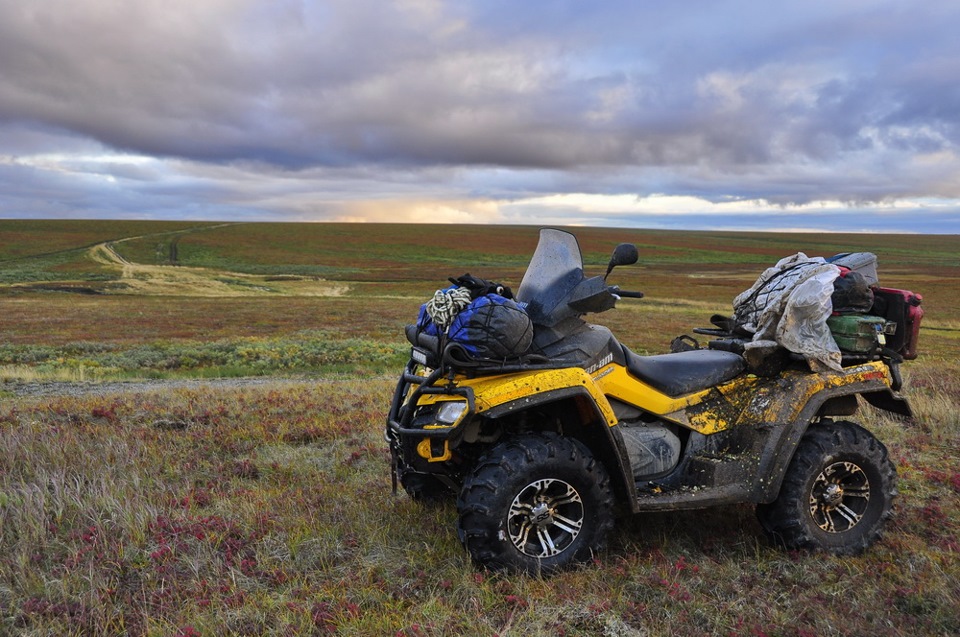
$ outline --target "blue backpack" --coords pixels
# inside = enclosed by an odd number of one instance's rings
[[[501,360],[518,358],[525,354],[532,343],[534,331],[532,322],[524,308],[514,301],[494,293],[489,293],[475,299],[457,315],[447,331],[447,335],[450,340],[457,343],[473,358]]]

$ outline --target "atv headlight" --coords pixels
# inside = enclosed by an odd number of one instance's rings
[[[423,351],[417,348],[412,348],[411,354],[411,358],[417,363],[421,365],[426,366],[428,362],[427,354]]]
[[[438,412],[436,420],[440,424],[452,425],[460,419],[466,410],[467,406],[465,402],[459,401],[449,401],[443,403]]]

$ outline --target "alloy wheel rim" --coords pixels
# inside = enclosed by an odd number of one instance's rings
[[[809,511],[816,525],[824,532],[835,534],[849,531],[859,524],[867,510],[870,500],[870,482],[864,470],[858,464],[848,461],[839,461],[831,464],[824,468],[813,482],[809,498]]]
[[[507,527],[511,542],[522,554],[537,558],[547,558],[560,554],[571,546],[582,530],[584,519],[584,505],[579,493],[567,482],[557,479],[543,479],[532,482],[522,489],[514,499],[507,514]]]

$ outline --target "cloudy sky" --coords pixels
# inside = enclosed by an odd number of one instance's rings
[[[475,0],[0,0],[0,218],[131,218],[323,221],[327,220],[566,224],[667,228],[960,232],[960,3],[955,0],[809,0],[793,3],[723,0],[513,1]]]

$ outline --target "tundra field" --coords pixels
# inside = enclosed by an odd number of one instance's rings
[[[391,391],[408,352],[401,329],[447,277],[469,273],[517,287],[538,238],[534,227],[41,221],[0,221],[0,635],[630,635],[879,636],[957,635],[960,627],[960,236],[714,233],[576,228],[589,274],[600,274],[617,242],[636,242],[641,262],[615,271],[610,282],[648,294],[644,300],[623,299],[615,311],[595,317],[638,353],[661,353],[673,337],[707,324],[711,313],[730,313],[732,299],[778,259],[801,251],[813,256],[865,250],[878,254],[881,284],[923,293],[925,310],[919,358],[903,366],[916,419],[902,422],[864,406],[855,418],[884,440],[899,471],[899,499],[884,538],[859,558],[782,551],[767,544],[750,506],[623,517],[594,563],[544,579],[487,572],[472,565],[456,538],[454,505],[426,508],[390,491],[389,454],[381,436]]]

